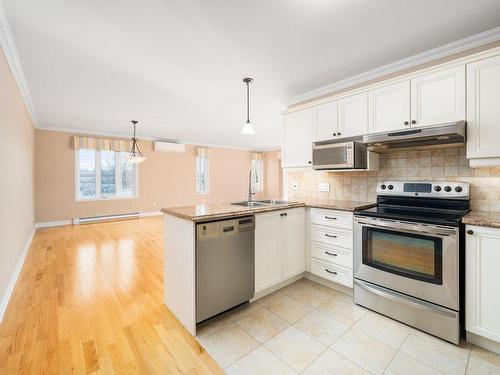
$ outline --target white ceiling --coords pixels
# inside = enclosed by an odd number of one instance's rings
[[[280,145],[280,111],[284,109],[283,103],[291,97],[395,61],[492,28],[500,25],[500,0],[262,0],[247,1],[241,0],[114,0],[3,0],[5,9],[40,126],[121,134],[130,132],[128,120],[139,119],[138,136],[254,148],[271,148]],[[252,136],[239,135],[239,129],[245,118],[245,88],[241,81],[247,75],[255,79],[251,89],[251,115],[257,134]]]

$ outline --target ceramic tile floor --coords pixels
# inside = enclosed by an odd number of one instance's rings
[[[448,343],[390,319],[353,304],[352,298],[306,279],[302,279],[252,303],[247,304],[209,321],[198,328],[197,339],[228,374],[359,374],[447,374],[451,375],[466,374],[500,374],[500,356],[464,342],[460,347]]]

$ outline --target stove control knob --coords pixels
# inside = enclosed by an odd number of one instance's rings
[[[388,185],[388,189],[391,190],[393,190],[394,186],[392,185]]]
[[[386,185],[384,184],[383,184],[379,187],[383,190],[387,189],[386,188]]]
[[[441,186],[438,185],[434,187],[434,189],[437,193],[438,192],[442,190]]]
[[[446,192],[449,192],[453,189],[449,186],[445,186],[444,189]]]
[[[457,186],[454,188],[455,192],[459,193],[463,191],[461,190],[463,190],[461,186]]]

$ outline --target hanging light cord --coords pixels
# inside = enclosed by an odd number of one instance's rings
[[[248,80],[246,81],[247,89],[247,123],[250,123],[249,118],[249,87],[250,81]]]
[[[133,125],[134,128],[132,142],[133,140],[132,149],[130,153],[135,156],[138,153],[141,156],[143,156],[138,144],[136,136],[136,127],[137,121],[132,121]],[[136,151],[137,149],[137,152]]]

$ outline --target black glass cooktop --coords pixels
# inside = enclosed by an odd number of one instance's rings
[[[458,226],[461,220],[470,210],[470,201],[467,199],[441,199],[417,197],[397,197],[377,196],[377,206],[362,210],[356,211],[357,215],[377,217],[389,219],[443,225]]]

